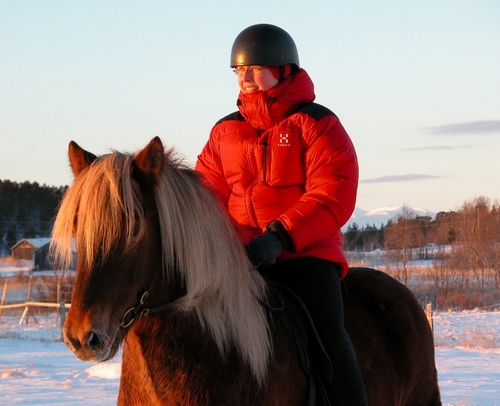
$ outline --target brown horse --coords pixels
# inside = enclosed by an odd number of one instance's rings
[[[64,267],[71,261],[73,238],[76,242],[78,259],[72,305],[64,326],[64,341],[79,359],[99,362],[111,359],[123,342],[122,370],[118,400],[119,405],[309,405],[307,378],[298,364],[296,351],[286,316],[278,308],[279,300],[259,272],[253,270],[227,214],[196,173],[177,159],[172,151],[165,151],[159,138],[155,138],[141,151],[134,155],[115,152],[98,157],[82,149],[74,142],[70,143],[69,156],[75,179],[64,198],[55,222],[52,249]],[[347,288],[344,293],[346,326],[352,339],[371,405],[440,405],[432,334],[423,311],[409,290],[383,273],[368,269],[352,269],[345,280]]]

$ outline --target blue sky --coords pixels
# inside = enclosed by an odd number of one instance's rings
[[[235,110],[237,91],[236,78],[228,66],[232,40],[247,26],[262,22],[279,25],[291,34],[297,45],[302,66],[315,82],[316,101],[336,112],[356,145],[360,166],[360,181],[357,206],[366,210],[405,204],[437,212],[455,209],[465,201],[481,196],[500,200],[500,4],[499,0],[311,1],[93,1],[0,1],[0,179],[21,182],[26,180],[54,186],[69,184],[73,180],[67,162],[67,145],[71,139],[98,155],[113,149],[134,152],[157,135],[193,164],[207,139],[210,129],[218,119]]]

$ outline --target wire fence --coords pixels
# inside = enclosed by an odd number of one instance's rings
[[[66,311],[70,306],[71,298],[74,282],[74,275],[69,273],[64,274],[51,272],[51,274],[31,272],[27,273],[21,272],[13,276],[0,278],[1,297],[0,302],[0,337],[25,338],[31,338],[52,341],[61,339],[61,327],[65,319]]]

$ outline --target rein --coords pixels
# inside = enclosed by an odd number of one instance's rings
[[[176,306],[177,305],[176,301],[167,303],[153,308],[145,308],[141,309],[142,306],[149,293],[145,291],[142,296],[138,304],[134,307],[129,308],[125,313],[122,319],[120,326],[122,328],[126,328],[130,326],[134,321],[140,318],[145,317],[151,314],[166,310]]]

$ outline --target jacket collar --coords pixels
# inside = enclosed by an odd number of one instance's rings
[[[239,109],[244,118],[248,121],[253,128],[260,130],[265,130],[277,124],[293,113],[299,104],[314,101],[315,97],[314,90],[314,85],[308,74],[304,69],[300,69],[298,72],[290,76],[269,90],[248,94],[240,92],[237,103]]]

